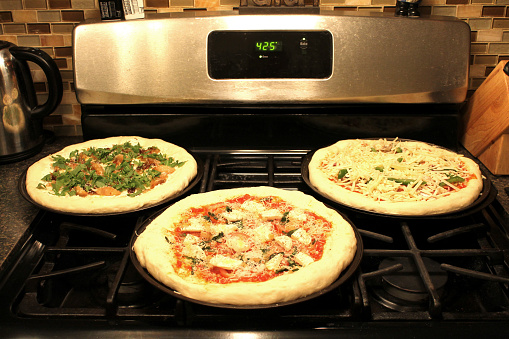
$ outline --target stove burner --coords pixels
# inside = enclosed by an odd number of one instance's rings
[[[116,294],[116,301],[118,306],[127,307],[142,307],[153,302],[152,296],[153,290],[149,285],[135,270],[132,265],[128,265],[124,276]],[[119,263],[113,263],[111,267],[100,275],[97,276],[93,285],[94,287],[94,294],[99,304],[104,306],[107,300],[107,296],[110,290],[114,286],[115,275],[119,269]]]
[[[150,298],[152,290],[146,282],[137,272],[132,265],[128,265],[126,271],[124,278],[121,283],[118,292],[117,296],[119,304],[128,306],[133,307],[138,307],[145,304],[152,299]],[[109,286],[111,287],[113,283],[112,279],[111,281],[112,276],[110,274],[109,279]]]
[[[385,269],[399,264],[403,267],[401,270],[385,275],[381,278],[381,283],[373,289],[375,299],[386,307],[398,311],[419,311],[424,310],[428,307],[429,289],[434,289],[440,294],[448,279],[447,273],[441,269],[439,263],[426,257],[422,258],[423,262],[430,277],[432,285],[427,287],[420,275],[414,260],[408,257],[398,257],[394,258],[386,258],[379,264],[379,269]]]

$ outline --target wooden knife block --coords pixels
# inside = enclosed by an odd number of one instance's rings
[[[476,157],[494,174],[501,175],[505,175],[509,174],[509,76],[504,73],[503,68],[508,61],[501,61],[484,81],[471,97],[464,108],[463,112],[464,132],[463,130],[462,142],[465,147],[472,155]]]

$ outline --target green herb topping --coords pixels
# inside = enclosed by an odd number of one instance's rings
[[[75,150],[69,154],[68,158],[58,155],[52,157],[54,171],[44,176],[41,180],[47,184],[40,183],[36,188],[43,189],[50,187],[55,195],[61,196],[70,195],[86,196],[90,194],[109,195],[118,195],[126,191],[130,197],[136,196],[166,181],[167,177],[178,167],[182,167],[185,163],[160,153],[157,147],[142,148],[139,144],[135,145],[127,142],[120,145],[115,145],[109,148],[98,148],[92,147],[84,151]]]

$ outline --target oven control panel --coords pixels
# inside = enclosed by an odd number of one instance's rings
[[[331,32],[325,30],[315,31],[229,31],[220,30],[211,32],[208,36],[207,52],[208,74],[212,79],[283,79],[288,78],[293,79],[300,78],[323,79],[328,78],[332,75],[333,61],[333,38]]]

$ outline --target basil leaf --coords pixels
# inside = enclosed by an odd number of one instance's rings
[[[285,212],[284,212],[282,217],[280,221],[281,224],[285,224],[289,222],[289,216],[288,218],[289,211]]]
[[[236,225],[238,229],[243,229],[244,227],[243,222],[242,220],[239,220],[235,221],[229,224],[231,224]]]
[[[283,254],[284,256],[284,252],[275,252],[271,254],[267,260],[268,261],[270,260],[279,254]]]
[[[217,242],[220,239],[224,237],[224,233],[222,232],[220,232],[220,233],[210,239]]]
[[[291,237],[291,236],[294,232],[298,230],[298,228],[294,229],[286,233],[287,236],[290,237]]]

